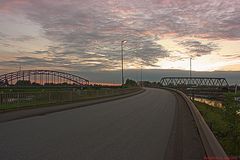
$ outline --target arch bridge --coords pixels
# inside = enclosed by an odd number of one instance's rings
[[[1,75],[0,76],[0,86],[15,85],[17,85],[17,82],[20,81],[28,81],[32,83],[43,85],[48,84],[61,84],[65,83],[75,85],[89,85],[89,80],[86,79],[76,75],[64,72],[55,71],[49,70],[23,70],[19,71],[8,73]]]

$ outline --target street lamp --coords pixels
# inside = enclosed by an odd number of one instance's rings
[[[124,85],[124,81],[123,68],[123,44],[128,42],[126,40],[122,40],[121,43],[121,52],[122,66],[122,87]]]
[[[143,83],[142,76],[142,63],[141,65],[141,87],[143,87]]]
[[[192,57],[190,57],[190,98],[194,100],[194,96],[192,90]]]
[[[191,86],[192,74],[192,57],[190,57],[190,84]]]

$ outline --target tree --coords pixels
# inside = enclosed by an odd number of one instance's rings
[[[0,85],[4,85],[5,83],[2,81],[0,81]]]
[[[6,78],[5,82],[5,86],[9,86],[8,80]]]
[[[137,82],[133,80],[129,79],[127,79],[125,83],[126,86],[132,86],[130,87],[137,86]]]
[[[20,86],[31,86],[31,81],[27,80],[18,80],[15,85]]]

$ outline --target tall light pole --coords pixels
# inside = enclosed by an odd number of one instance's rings
[[[124,84],[124,80],[123,67],[123,44],[128,42],[126,40],[122,40],[121,43],[121,53],[122,67],[122,87]]]
[[[194,95],[191,93],[193,93],[192,90],[192,57],[190,57],[190,98],[194,100]]]
[[[235,84],[235,96],[237,94],[238,84]]]
[[[191,86],[192,73],[192,57],[190,57],[190,84]]]
[[[142,63],[141,65],[141,87],[143,87],[143,83],[142,76]]]
[[[21,71],[22,67],[20,63],[19,67],[19,71]]]

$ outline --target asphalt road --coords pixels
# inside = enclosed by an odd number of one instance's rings
[[[8,122],[0,123],[0,160],[152,160],[175,159],[203,159],[204,152],[195,124],[187,107],[183,100],[176,95],[165,90],[155,89],[147,89],[144,93],[134,96],[119,100],[55,113]]]

